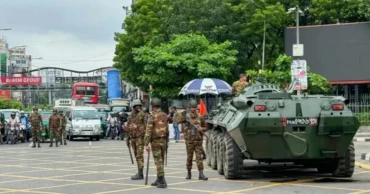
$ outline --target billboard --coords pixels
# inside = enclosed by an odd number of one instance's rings
[[[345,83],[352,81],[359,81],[370,80],[370,75],[368,69],[370,62],[370,22],[365,22],[359,23],[336,24],[330,25],[308,26],[300,27],[300,44],[304,44],[304,56],[300,58],[307,60],[307,65],[312,72],[320,74],[330,81],[334,82],[335,81]],[[296,28],[285,28],[285,51],[287,55],[292,56],[292,45],[296,43]]]
[[[7,85],[40,85],[42,84],[42,80],[41,76],[26,76],[22,77],[1,77],[1,83]]]
[[[9,90],[0,90],[0,99],[5,99],[3,98],[7,99],[10,99],[11,97],[11,91]]]
[[[6,75],[7,73],[7,54],[5,53],[0,53],[0,61],[1,75]]]
[[[82,77],[82,76],[80,77],[55,77],[55,83],[64,83],[69,84],[79,82],[93,82],[98,83],[102,82],[102,77],[100,76],[86,76]]]

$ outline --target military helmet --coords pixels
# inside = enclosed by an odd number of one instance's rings
[[[196,100],[192,99],[191,101],[190,99],[189,106],[191,108],[197,108],[198,104]]]
[[[134,100],[133,99],[132,106],[133,107],[138,106],[142,106],[142,104],[140,100],[138,99]]]
[[[57,109],[53,109],[53,113],[57,113],[58,112]]]
[[[37,110],[39,109],[35,106],[35,108],[34,106],[32,110]]]
[[[161,100],[157,98],[153,98],[151,102],[151,105],[154,106],[161,106]]]
[[[63,110],[61,110],[57,111],[61,114],[63,114]]]

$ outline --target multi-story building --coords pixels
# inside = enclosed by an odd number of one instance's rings
[[[22,47],[14,47],[16,48],[12,48],[8,49],[9,56],[8,61],[9,61],[9,65],[8,70],[9,76],[11,76],[14,74],[21,73],[19,74],[24,74],[30,69],[31,63],[31,57],[30,55],[26,55],[26,48]]]
[[[8,52],[8,44],[5,38],[4,37],[0,37],[0,66],[1,76],[6,76],[7,74]]]

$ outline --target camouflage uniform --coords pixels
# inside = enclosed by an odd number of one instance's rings
[[[40,144],[40,135],[42,124],[42,116],[38,113],[34,112],[30,114],[29,119],[31,126],[31,132],[33,144],[33,148],[37,147],[36,146],[36,141],[37,141],[39,149],[41,147]],[[38,110],[37,108],[33,108],[33,110]]]
[[[156,188],[166,188],[167,184],[164,177],[164,159],[168,138],[169,133],[168,132],[168,124],[167,115],[159,109],[161,103],[160,99],[154,98],[151,103],[153,107],[157,107],[158,109],[152,112],[152,115],[150,115],[149,120],[146,127],[146,131],[144,139],[145,146],[148,146],[149,142],[151,144],[153,156],[157,170],[157,180],[150,185],[158,187]]]
[[[59,116],[61,120],[61,126],[62,124],[61,130],[59,135],[60,139],[60,145],[62,145],[63,144],[62,139],[62,137],[64,141],[64,145],[67,145],[66,140],[66,127],[67,121],[65,115],[64,116],[63,111],[59,111]]]
[[[145,113],[141,110],[138,112],[135,111],[137,110],[133,110],[132,113],[128,119],[127,126],[127,132],[128,136],[127,143],[129,147],[130,143],[130,141],[134,152],[136,159],[138,169],[138,173],[130,178],[133,180],[138,180],[143,179],[144,158],[143,153],[144,155],[144,147],[145,123]],[[135,106],[142,106],[140,100],[137,100],[132,103],[133,108],[135,108]]]
[[[199,180],[208,180],[208,178],[204,176],[203,171],[204,170],[202,157],[203,151],[204,153],[203,146],[203,133],[198,130],[199,127],[205,128],[206,126],[205,118],[198,113],[189,111],[184,118],[184,115],[179,119],[183,124],[183,132],[186,145],[187,157],[186,167],[188,172],[186,179],[191,179],[191,173],[193,157],[194,151],[196,156],[196,161],[199,172]],[[189,104],[189,108],[197,108],[197,103],[195,100],[191,100]],[[192,127],[189,122],[195,125],[197,128]]]
[[[60,117],[57,113],[57,110],[53,110],[53,116],[52,114],[49,118],[49,122],[50,138],[50,146],[48,147],[52,147],[53,145],[53,140],[55,137],[56,147],[58,147],[58,143],[60,138],[59,136],[61,129],[62,125]]]
[[[232,86],[232,94],[236,96],[240,95],[240,94],[245,88],[247,84],[248,83],[243,81],[237,80],[239,81],[235,81]]]

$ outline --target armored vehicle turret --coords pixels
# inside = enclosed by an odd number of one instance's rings
[[[248,85],[242,93],[219,106],[207,120],[209,140],[207,140],[206,149],[208,157],[207,164],[229,179],[241,178],[244,159],[256,160],[261,163],[289,162],[309,168],[317,168],[320,173],[331,173],[336,177],[351,177],[354,171],[355,151],[352,140],[360,125],[358,120],[347,106],[348,101],[339,96],[311,95],[305,94],[301,96],[293,95],[289,92],[284,92],[279,88],[270,84],[259,83],[252,85]]]

